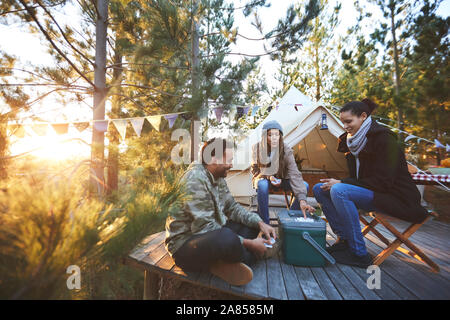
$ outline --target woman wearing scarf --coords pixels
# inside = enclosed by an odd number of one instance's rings
[[[261,141],[252,147],[252,155],[251,170],[253,177],[253,187],[257,189],[258,209],[258,213],[265,223],[269,225],[269,190],[278,189],[282,188],[287,191],[292,190],[294,194],[295,199],[291,207],[292,210],[298,210],[314,212],[314,208],[308,205],[306,201],[308,184],[304,181],[295,161],[292,149],[283,142],[283,132],[280,124],[276,121],[269,121],[263,125]]]
[[[346,132],[339,137],[338,144],[338,152],[343,152],[346,156],[350,177],[341,180],[331,179],[322,179],[320,183],[314,186],[313,191],[317,200],[321,205],[324,213],[333,231],[340,238],[335,244],[327,249],[335,258],[338,263],[366,268],[372,263],[372,257],[368,254],[360,227],[358,209],[362,209],[366,211],[376,211],[397,217],[403,220],[417,223],[423,221],[426,216],[426,211],[420,204],[420,194],[408,171],[404,153],[400,148],[395,134],[387,128],[381,126],[372,119],[370,115],[377,105],[367,98],[361,101],[353,101],[344,105],[340,112],[340,117]]]

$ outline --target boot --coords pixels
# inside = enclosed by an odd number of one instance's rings
[[[253,273],[251,268],[245,264],[240,262],[235,263],[231,263],[219,262],[210,267],[210,272],[214,275],[222,279],[231,285],[238,286],[244,285],[250,282],[253,277]]]

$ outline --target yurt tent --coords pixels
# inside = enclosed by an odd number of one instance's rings
[[[285,143],[292,147],[305,181],[310,184],[309,196],[312,195],[312,187],[321,178],[328,177],[341,177],[346,175],[347,168],[344,155],[337,152],[337,139],[344,131],[342,124],[335,116],[319,103],[313,102],[296,88],[292,86],[279,102],[278,108],[273,108],[267,117],[241,141],[238,144],[234,157],[233,168],[228,174],[227,183],[233,196],[240,202],[249,203],[256,192],[252,187],[250,170],[251,152],[252,145],[260,141],[262,128],[267,121],[274,120],[278,121],[283,129]],[[271,205],[284,205],[282,196],[271,196],[270,201]],[[326,122],[328,129],[321,130],[323,115],[326,115]]]

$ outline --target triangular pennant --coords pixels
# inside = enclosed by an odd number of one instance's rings
[[[34,124],[33,126],[32,124],[32,129],[37,135],[41,136],[45,136],[47,133],[48,128],[48,124]]]
[[[256,113],[260,107],[261,106],[254,106],[252,110],[252,116],[255,116],[256,114]]]
[[[250,107],[245,107],[243,108],[244,114],[244,115],[248,115],[248,110],[249,112]]]
[[[138,137],[140,137],[145,118],[141,117],[140,118],[136,118],[130,119],[130,121],[134,130]]]
[[[242,117],[244,114],[244,108],[240,107],[237,107],[236,109],[237,113],[237,117],[238,119]]]
[[[67,123],[56,123],[58,124],[53,124],[51,125],[55,131],[58,135],[67,134],[68,132],[69,124]]]
[[[278,111],[279,107],[278,103],[276,106],[276,110]]]
[[[114,119],[116,120],[112,120],[112,121],[114,124],[122,139],[123,140],[125,140],[126,134],[127,120],[125,119]]]
[[[73,123],[74,127],[80,132],[81,132],[88,128],[89,126],[89,122],[76,122],[78,123]]]
[[[223,112],[223,108],[221,107],[216,107],[218,108],[214,108],[215,115],[217,120],[220,124],[221,121],[221,119]]]
[[[445,146],[436,139],[434,139],[434,141],[436,148],[445,148]]]
[[[182,116],[181,117],[185,120],[190,120],[192,117],[192,113],[184,113],[180,115]]]
[[[417,138],[417,136],[413,135],[408,135],[410,136],[406,137],[407,138],[403,141],[407,142],[412,139],[415,138]]]
[[[446,144],[446,152],[450,152],[450,145]]]
[[[172,128],[178,116],[178,114],[168,114],[170,115],[165,115],[164,117],[169,123],[169,128]]]
[[[159,132],[160,130],[161,116],[147,116],[146,118],[151,125]]]
[[[97,120],[95,121],[94,122],[94,129],[99,132],[106,132],[108,128],[109,120]]]
[[[14,125],[10,125],[9,127],[11,134],[12,134],[18,138],[24,138],[26,133],[25,129],[22,125],[16,124]]]

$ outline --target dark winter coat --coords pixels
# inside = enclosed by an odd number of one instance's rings
[[[411,222],[420,222],[424,220],[427,214],[427,210],[420,205],[421,196],[408,171],[404,154],[398,144],[395,133],[373,121],[371,127],[366,135],[367,139],[367,143],[363,149],[359,154],[360,165],[358,179],[356,177],[356,160],[353,154],[349,150],[346,143],[347,133],[342,134],[339,138],[338,143],[338,151],[345,153],[349,170],[350,177],[342,179],[343,183],[355,185],[374,191],[374,204],[377,209],[383,213]]]

